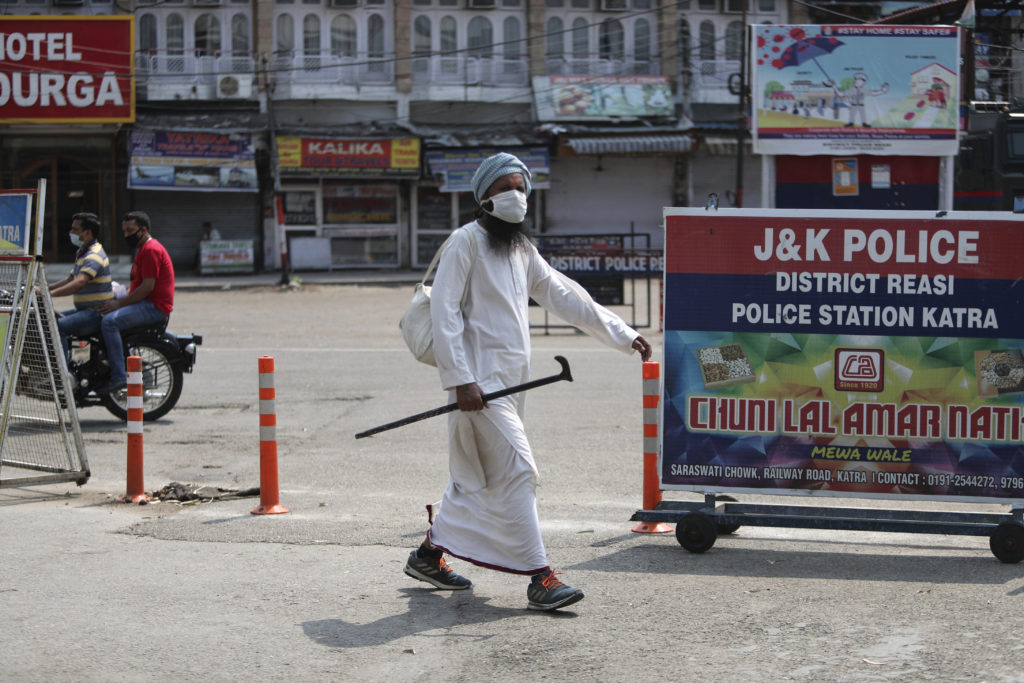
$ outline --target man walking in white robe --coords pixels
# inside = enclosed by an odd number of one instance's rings
[[[533,577],[527,591],[529,609],[554,610],[582,600],[583,592],[559,581],[548,564],[536,508],[537,469],[523,423],[524,393],[483,402],[482,395],[529,381],[531,348],[528,312],[529,298],[609,346],[627,353],[637,350],[645,362],[652,355],[651,345],[615,314],[596,303],[582,287],[550,267],[523,233],[531,175],[524,163],[512,154],[500,153],[483,161],[472,179],[473,194],[480,205],[479,218],[457,230],[440,259],[431,295],[434,352],[442,384],[459,406],[448,418],[450,480],[424,544],[410,554],[404,573],[442,589],[454,590],[470,588],[472,582],[452,571],[443,558],[443,552],[484,567]]]

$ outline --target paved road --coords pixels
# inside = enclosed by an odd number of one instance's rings
[[[180,292],[171,328],[202,333],[206,339],[179,406],[166,418],[145,428],[146,489],[155,491],[173,481],[242,490],[259,484],[257,357],[275,356],[281,496],[288,515],[252,516],[257,499],[140,506],[113,502],[125,489],[125,428],[99,407],[81,413],[93,476],[87,484],[0,489],[0,523],[5,537],[0,562],[0,680],[99,681],[193,676],[216,680],[458,680],[742,681],[1023,680],[1024,565],[1002,565],[991,556],[985,538],[745,528],[700,556],[686,553],[671,536],[633,535],[628,518],[641,502],[641,363],[573,333],[534,335],[535,376],[555,373],[554,354],[569,358],[576,381],[537,389],[529,398],[527,423],[542,473],[539,506],[551,560],[588,598],[562,615],[526,611],[525,580],[456,563],[477,584],[473,591],[453,595],[426,589],[400,572],[406,556],[425,531],[424,504],[439,497],[447,478],[442,418],[356,441],[356,432],[445,402],[434,371],[411,360],[394,327],[408,296],[408,288],[306,285],[297,291],[272,287]],[[660,335],[644,330],[660,349]]]

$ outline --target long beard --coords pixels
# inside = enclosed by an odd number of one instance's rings
[[[529,238],[529,232],[525,221],[518,223],[510,223],[485,212],[481,212],[482,214],[478,220],[487,232],[490,244],[493,248],[507,250],[519,245]]]

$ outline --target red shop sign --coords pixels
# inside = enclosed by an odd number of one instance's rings
[[[0,122],[42,123],[67,122],[80,123],[133,122],[135,117],[134,100],[134,16],[20,16],[0,17]]]

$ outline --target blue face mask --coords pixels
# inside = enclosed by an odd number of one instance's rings
[[[69,234],[70,240],[72,244],[76,247],[82,247],[83,241],[79,235],[73,232]]]

